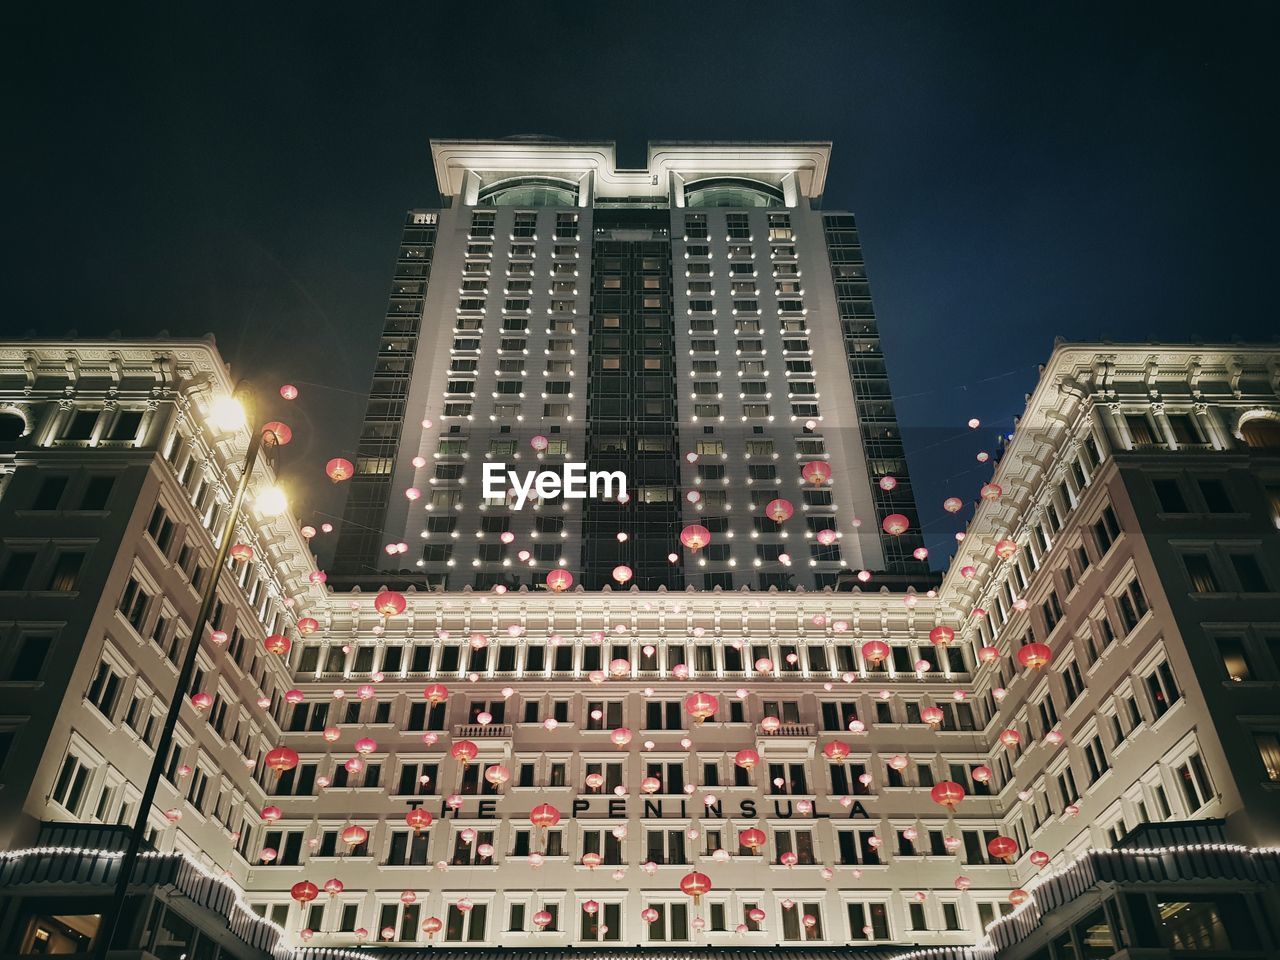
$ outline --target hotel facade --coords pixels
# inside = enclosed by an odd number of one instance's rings
[[[1166,956],[1211,948],[1216,956],[1266,957],[1280,950],[1280,354],[1272,346],[1058,344],[990,477],[971,500],[964,538],[939,582],[875,532],[904,501],[885,502],[832,289],[829,226],[807,199],[819,195],[826,155],[799,145],[653,150],[643,181],[604,162],[581,169],[573,198],[594,264],[574,281],[602,296],[614,248],[665,244],[677,262],[690,242],[684,218],[702,209],[712,248],[750,193],[746,233],[762,241],[788,215],[798,257],[814,245],[816,265],[804,269],[818,414],[782,405],[762,434],[773,441],[777,491],[798,505],[781,527],[807,545],[808,515],[835,516],[843,534],[839,561],[804,556],[789,582],[756,579],[749,473],[724,482],[728,557],[702,569],[677,544],[681,528],[711,515],[686,437],[725,439],[725,473],[754,461],[728,443],[727,426],[694,421],[696,400],[682,386],[695,378],[676,363],[670,420],[680,439],[644,465],[632,438],[617,448],[629,465],[675,491],[658,515],[558,512],[553,502],[502,528],[460,528],[504,512],[497,504],[430,510],[408,488],[454,490],[453,479],[432,485],[440,441],[488,436],[459,452],[483,462],[494,438],[555,437],[547,415],[504,423],[488,383],[475,388],[471,415],[446,413],[437,360],[455,354],[457,303],[433,308],[425,285],[391,465],[358,464],[352,481],[352,519],[377,534],[338,542],[358,589],[333,590],[312,560],[305,528],[249,507],[220,585],[211,628],[189,636],[247,441],[248,429],[215,427],[212,407],[234,381],[210,341],[9,342],[0,345],[0,937],[7,953],[86,953],[94,937],[187,644],[199,643],[198,665],[151,816],[148,844],[118,945],[162,957],[340,957],[375,945],[395,954],[512,948],[552,955],[794,953],[797,957],[855,946],[869,955],[1026,958]],[[564,173],[578,146],[547,165],[513,168],[508,145],[436,144],[442,192],[456,199],[422,224],[455,238],[433,244],[455,298],[491,168],[495,182]],[[520,203],[490,205],[497,236],[510,234],[527,206],[548,243],[561,214],[543,182],[510,184]],[[539,542],[537,519],[557,511],[558,559],[507,565],[478,549],[513,533],[512,547]],[[822,458],[833,466],[830,501],[801,509],[803,463]],[[462,564],[385,554],[382,541],[455,542]],[[601,223],[600,196],[645,197],[629,227]],[[662,551],[593,552],[622,523]],[[591,419],[595,397],[567,400],[600,436],[622,437],[613,414]],[[579,583],[563,593],[543,587],[545,574],[576,557]],[[597,590],[621,561],[636,570],[635,583]],[[666,239],[652,218],[658,187],[668,192]],[[836,585],[829,571],[871,569],[871,580]],[[270,462],[259,465],[249,500],[275,482]],[[584,294],[576,325],[602,317]],[[458,522],[447,534],[428,523],[436,515]]]

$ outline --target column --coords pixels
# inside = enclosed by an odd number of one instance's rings
[[[1106,408],[1110,422],[1109,429],[1103,431],[1107,436],[1109,447],[1125,450],[1133,450],[1133,441],[1128,429],[1128,425],[1121,412],[1119,403],[1109,403]]]
[[[1178,445],[1165,411],[1165,403],[1157,401],[1152,403],[1151,407],[1153,418],[1168,448],[1172,450],[1178,450]]]

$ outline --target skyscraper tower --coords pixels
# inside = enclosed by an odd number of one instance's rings
[[[644,170],[618,169],[613,145],[522,139],[431,143],[443,208],[409,212],[333,572],[345,581],[376,580],[396,571],[445,590],[543,584],[549,571],[563,569],[590,590],[605,586],[812,589],[833,586],[842,568],[924,576],[927,565],[913,555],[922,541],[853,216],[819,209],[831,149],[829,143],[651,143]],[[574,461],[627,477],[626,496],[531,499],[519,509],[509,492],[485,498],[484,464],[505,464],[503,474],[555,470]],[[692,524],[706,529],[710,542],[694,552],[681,546],[681,531]],[[810,463],[824,464],[831,481],[815,486],[801,474]],[[885,532],[890,515],[906,517],[906,533]]]

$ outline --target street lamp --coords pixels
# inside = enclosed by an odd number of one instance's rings
[[[227,560],[251,476],[262,448],[270,450],[288,441],[287,428],[274,422],[252,430],[243,465],[224,525],[211,575],[206,583],[171,701],[155,748],[154,757],[126,850],[120,860],[112,898],[106,909],[94,952],[95,960],[105,960],[116,934],[127,897],[128,887],[146,831],[150,812],[171,746],[185,695],[191,684],[201,640],[216,598],[218,584]],[[208,422],[216,428],[226,431],[237,430],[247,422],[246,401],[251,401],[249,389],[242,384],[236,388],[236,395],[221,395],[212,401],[206,414]],[[254,505],[261,516],[276,516],[288,507],[280,487],[270,487],[255,498]]]

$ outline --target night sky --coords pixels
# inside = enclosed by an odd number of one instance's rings
[[[1055,339],[1259,340],[1275,337],[1276,120],[1280,110],[1273,51],[1279,18],[1275,3],[1186,4],[630,3],[600,1],[578,4],[409,4],[155,6],[148,17],[110,5],[13,7],[7,13],[7,235],[4,336],[213,335],[236,371],[269,389],[293,381],[303,397],[270,408],[296,430],[284,464],[307,522],[340,512],[341,496],[319,473],[324,459],[352,452],[367,390],[405,208],[436,203],[427,139],[532,133],[618,142],[623,164],[642,165],[648,139],[832,139],[835,149],[823,206],[857,213],[915,486],[936,562],[943,561],[958,521],[940,511],[944,495],[972,498],[990,470],[973,459],[1018,414]]]

